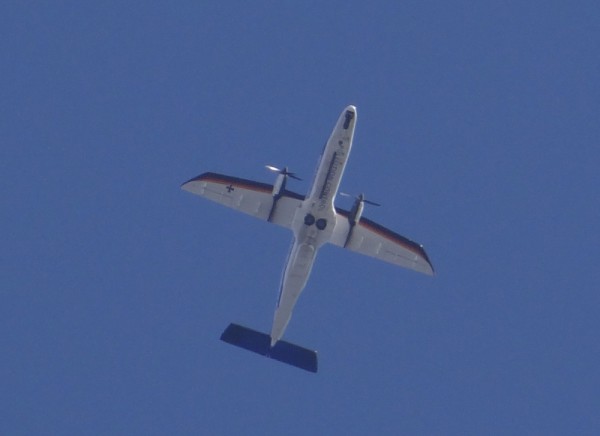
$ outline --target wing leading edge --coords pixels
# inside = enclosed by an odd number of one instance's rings
[[[355,225],[351,225],[349,219],[349,212],[336,207],[337,217],[334,233],[330,242],[335,245],[406,268],[429,275],[434,275],[434,269],[422,245],[408,239],[364,217]]]
[[[286,228],[290,228],[296,210],[301,204],[304,199],[302,195],[286,190],[275,198],[273,194],[273,185],[215,173],[206,172],[182,184],[181,188],[186,191],[263,220],[267,220]]]

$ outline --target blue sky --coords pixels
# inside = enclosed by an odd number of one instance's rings
[[[599,312],[600,132],[600,9],[595,2],[326,2],[100,2],[8,2],[0,6],[1,227],[0,262],[0,434],[348,434],[597,434],[600,430]],[[181,182],[208,170],[271,183],[265,164],[288,165],[306,181],[290,183],[290,189],[305,193],[320,151],[343,107],[357,105],[358,121],[352,154],[341,187],[345,192],[363,193],[384,206],[367,210],[364,215],[424,244],[438,273],[433,279],[329,246],[322,250],[284,338],[319,351],[320,373],[313,375],[219,342],[220,332],[232,321],[268,332],[291,233],[180,191]],[[351,200],[341,197],[336,204],[349,208]]]

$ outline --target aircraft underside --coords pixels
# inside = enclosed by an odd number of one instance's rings
[[[364,203],[377,204],[364,199],[363,193],[357,197],[351,211],[335,208],[334,203],[351,149],[356,121],[356,107],[348,106],[340,115],[320,158],[318,167],[308,195],[302,196],[286,189],[287,178],[298,178],[286,168],[281,170],[267,165],[270,170],[279,172],[274,185],[213,173],[205,173],[182,184],[183,189],[226,206],[289,229],[294,233],[294,241],[284,269],[270,335],[231,323],[220,337],[223,341],[312,372],[317,372],[317,352],[281,340],[289,322],[295,305],[308,280],[319,249],[323,244],[328,243],[429,275],[433,274],[433,268],[422,246],[362,216]]]

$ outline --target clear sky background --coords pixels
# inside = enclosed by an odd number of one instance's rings
[[[565,1],[251,2],[47,2],[13,1],[0,5],[0,434],[149,434],[365,435],[600,434],[600,293],[600,126],[600,7],[596,1]],[[230,321],[268,332],[291,233],[181,191],[179,184],[203,172],[212,171],[273,183],[263,165],[291,166],[305,181],[290,183],[290,189],[305,194],[319,154],[343,107],[357,105],[358,119],[353,150],[340,188],[384,204],[365,211],[367,217],[425,245],[438,274],[428,277],[333,247],[323,247],[286,334],[287,340],[318,350],[320,367],[316,376],[219,342],[219,336]],[[352,200],[341,197],[336,204],[348,208]]]

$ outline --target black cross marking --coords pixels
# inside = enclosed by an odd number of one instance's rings
[[[235,189],[231,183],[230,185],[226,187],[226,188],[229,194],[230,193]]]
[[[351,111],[346,111],[345,116],[345,120],[343,126],[344,129],[348,129],[349,125],[351,121],[354,117],[354,113]]]

